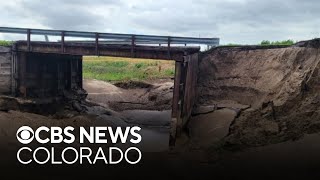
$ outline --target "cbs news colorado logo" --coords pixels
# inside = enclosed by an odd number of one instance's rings
[[[132,146],[124,150],[117,147],[100,147],[95,151],[88,147],[78,147],[80,148],[68,147],[64,148],[60,154],[56,151],[54,147],[38,147],[35,149],[26,146],[35,140],[37,143],[44,144],[51,144],[51,145],[63,143],[68,144],[73,144],[76,140],[74,133],[75,128],[69,126],[64,128],[58,127],[48,127],[42,126],[34,130],[28,126],[22,126],[17,131],[16,136],[18,141],[25,146],[19,149],[17,153],[17,159],[22,164],[29,164],[33,162],[40,164],[45,164],[49,163],[54,164],[73,164],[77,163],[81,164],[85,163],[94,164],[100,160],[106,164],[117,164],[124,161],[130,164],[135,164],[139,163],[142,157],[141,151],[136,147]],[[138,144],[143,140],[139,132],[141,128],[137,126],[131,127],[119,127],[115,128],[109,127],[89,127],[87,131],[84,127],[80,127],[79,131],[79,143],[82,144],[86,143],[95,144],[115,144],[120,143],[124,144],[128,143],[133,144]],[[44,155],[45,159],[39,159],[37,155],[41,154]],[[40,136],[40,134],[47,133],[45,137]],[[115,157],[114,154],[118,154]]]
[[[34,138],[34,133],[32,129],[33,128],[31,128],[27,126],[24,126],[20,127],[17,131],[17,132],[16,136],[18,141],[23,144],[27,144],[31,143]]]

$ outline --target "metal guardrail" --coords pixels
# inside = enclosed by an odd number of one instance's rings
[[[139,44],[166,44],[169,46],[173,44],[181,45],[182,44],[186,45],[189,44],[195,44],[213,46],[219,46],[219,38],[205,38],[183,37],[166,36],[146,35],[126,34],[108,33],[88,32],[74,31],[54,30],[36,29],[20,28],[4,27],[0,27],[0,32],[2,33],[27,34],[27,41],[30,42],[30,35],[61,36],[61,42],[64,43],[64,38],[67,37],[90,38],[95,38],[95,43],[99,43],[99,39],[104,39],[103,43],[107,43],[109,39],[112,42],[117,42],[117,44],[123,42],[126,44],[130,41],[132,45]],[[81,41],[84,42],[86,41]]]

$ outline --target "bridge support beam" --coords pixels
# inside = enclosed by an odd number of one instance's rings
[[[85,43],[63,43],[64,39],[60,40],[63,42],[32,42],[29,44],[24,41],[20,41],[16,42],[17,51],[24,52],[30,52],[29,47],[31,50],[31,52],[38,53],[65,54],[76,55],[86,55],[90,56],[95,55],[104,56],[127,57],[131,58],[132,57],[136,58],[153,59],[173,60],[177,60],[181,61],[185,53],[190,54],[196,53],[200,50],[199,47],[172,47],[169,41],[168,47],[162,46],[158,47],[150,46],[139,46],[135,44],[135,39],[133,35],[131,45],[123,45],[99,44],[97,38],[95,43],[91,44]],[[62,45],[63,47],[63,53],[62,50]]]

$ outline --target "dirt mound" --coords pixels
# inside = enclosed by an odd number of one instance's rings
[[[109,83],[101,81],[85,79],[84,82],[84,87],[88,93],[88,100],[108,107],[116,111],[133,110],[137,109],[144,110],[170,110],[171,108],[173,93],[173,81],[169,80],[157,82],[153,82],[152,84],[141,82],[132,82],[117,83],[117,85],[113,85]]]
[[[125,82],[118,82],[114,84],[117,87],[125,89],[130,89],[145,88],[152,88],[153,86],[154,85],[145,82],[137,81],[129,81]]]
[[[320,40],[316,39],[311,41],[300,42],[293,46],[287,47],[261,47],[257,46],[235,47],[222,47],[213,49],[203,54],[199,63],[199,75],[197,88],[198,94],[198,105],[211,105],[214,101],[229,100],[235,101],[242,104],[251,105],[252,108],[244,111],[235,120],[231,126],[229,134],[225,139],[228,145],[235,145],[255,146],[283,141],[300,137],[305,133],[320,132],[320,110],[319,106],[320,102],[319,88],[320,66],[320,58],[319,54]]]

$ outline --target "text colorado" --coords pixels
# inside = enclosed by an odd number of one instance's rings
[[[127,144],[137,144],[141,142],[142,138],[139,133],[141,128],[137,126],[131,127],[119,127],[115,128],[109,127],[90,127],[88,128],[80,127],[78,137],[74,136],[75,129],[70,126],[64,128],[58,127],[48,127],[42,126],[34,130],[28,126],[22,126],[17,131],[16,135],[19,142],[25,145],[29,144],[34,140],[39,143],[42,144],[52,145],[52,147],[38,147],[34,149],[26,146],[19,149],[17,153],[17,158],[20,163],[25,164],[29,164],[33,162],[40,164],[45,164],[49,163],[54,164],[73,164],[77,163],[81,164],[85,163],[94,164],[97,162],[101,161],[106,164],[117,164],[124,161],[130,164],[137,164],[141,160],[142,154],[140,150],[136,147],[129,147],[124,150],[117,147],[113,147],[106,145],[99,147],[94,150],[88,147],[81,147],[77,148],[71,147],[67,147],[58,152],[53,145],[62,143],[69,144],[75,143],[77,139],[80,144],[88,143],[91,144],[114,144],[118,143]],[[130,154],[135,154],[134,159],[128,157]],[[39,153],[46,158],[38,158]],[[45,132],[46,136],[42,136]],[[22,153],[25,156],[21,156]]]

